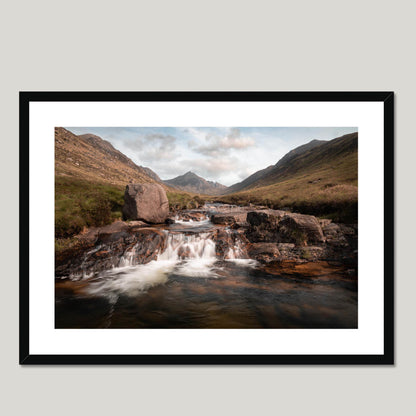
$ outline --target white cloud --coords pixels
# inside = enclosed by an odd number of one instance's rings
[[[176,145],[176,139],[174,136],[157,133],[155,134],[148,134],[141,136],[137,136],[134,140],[130,139],[124,139],[121,143],[123,147],[129,149],[130,152],[134,152],[138,156],[134,159],[142,161],[139,163],[148,163],[153,161],[162,159],[169,160],[173,160],[178,155],[175,153]]]
[[[207,133],[205,133],[197,129],[188,129],[188,131],[196,138],[189,140],[188,144],[194,151],[204,155],[211,155],[217,157],[222,152],[232,149],[244,149],[255,145],[255,141],[250,137],[242,137],[239,128],[231,128],[226,134],[222,135]]]
[[[178,128],[172,127],[122,127],[72,128],[75,134],[93,133],[109,141],[118,149],[137,164],[151,168],[163,179],[170,179],[183,174],[190,170],[208,180],[216,181],[229,186],[241,181],[257,171],[275,163],[290,150],[315,138],[328,140],[356,130],[355,128],[276,128],[246,127],[238,128],[216,127],[183,127]]]

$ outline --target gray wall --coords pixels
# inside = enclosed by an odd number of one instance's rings
[[[1,345],[1,405],[4,414],[78,415],[83,414],[114,415],[126,413],[196,415],[231,414],[303,414],[336,415],[409,413],[413,405],[415,350],[413,300],[416,280],[413,266],[415,226],[411,216],[414,205],[414,139],[415,103],[414,5],[409,1],[252,1],[169,1],[165,2],[113,1],[80,1],[62,2],[37,0],[8,2],[3,4],[1,31],[1,126],[2,230]],[[396,367],[369,367],[214,367],[208,368],[152,367],[18,367],[18,361],[18,90],[361,90],[396,90],[396,182],[397,186]]]

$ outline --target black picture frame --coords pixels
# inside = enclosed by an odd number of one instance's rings
[[[394,364],[394,92],[388,92],[34,92],[20,92],[20,227],[19,235],[20,239],[20,293],[20,307],[19,311],[20,339],[19,363],[24,365],[43,364],[95,364],[130,365],[134,364],[147,365],[300,365],[308,364],[317,365],[327,364],[336,365],[372,365],[377,364],[390,365]],[[296,101],[313,102],[329,101],[382,102],[384,109],[384,353],[380,355],[38,355],[30,353],[29,336],[29,204],[30,179],[29,174],[29,104],[38,101],[91,101],[95,102],[106,101],[234,101],[277,101],[292,102]]]

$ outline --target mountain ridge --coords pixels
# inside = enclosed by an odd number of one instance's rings
[[[271,165],[263,169],[257,171],[242,181],[238,183],[232,185],[227,189],[226,194],[230,194],[232,193],[241,191],[247,188],[251,185],[259,180],[263,177],[267,175],[276,168],[285,163],[287,163],[292,159],[298,155],[303,153],[326,142],[326,141],[314,139],[306,144],[299,146],[293,149],[286,154],[280,159],[279,159],[275,165]]]
[[[164,180],[163,183],[167,185],[183,191],[192,192],[201,194],[214,195],[219,195],[228,188],[227,187],[217,182],[207,180],[197,175],[191,171],[189,171],[184,174],[168,180]]]
[[[286,209],[332,219],[336,221],[348,223],[356,223],[358,216],[358,133],[352,133],[318,144],[293,153],[288,157],[283,157],[277,164],[257,172],[258,176],[237,191],[216,197],[217,202],[228,203],[239,205],[260,204],[276,209]]]
[[[294,175],[308,167],[312,162],[314,163],[319,159],[319,163],[323,163],[325,158],[338,156],[337,154],[330,150],[328,155],[328,149],[333,148],[339,143],[350,141],[355,141],[355,144],[350,143],[351,149],[357,150],[358,133],[350,133],[328,141],[320,140],[313,140],[292,150],[282,157],[275,165],[271,165],[264,169],[258,171],[251,175],[243,181],[233,185],[228,188],[226,194],[236,193],[254,188],[273,184],[278,182],[291,175]]]
[[[117,149],[109,142],[93,134],[76,135],[69,130],[62,127],[55,127],[55,172],[56,176],[69,177],[86,180],[91,182],[108,183],[114,185],[124,186],[130,182],[144,183],[145,182],[161,182],[160,178],[150,168],[139,166]]]

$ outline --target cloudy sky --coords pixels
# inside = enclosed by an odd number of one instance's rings
[[[279,159],[291,150],[314,139],[329,140],[345,134],[358,131],[356,127],[278,127],[274,128],[266,127],[164,127],[66,127],[75,134],[93,133],[112,143],[114,147],[130,158],[138,165],[149,167],[163,179],[170,179],[190,171],[209,180],[216,181],[228,186],[241,181],[256,171],[277,163]]]

